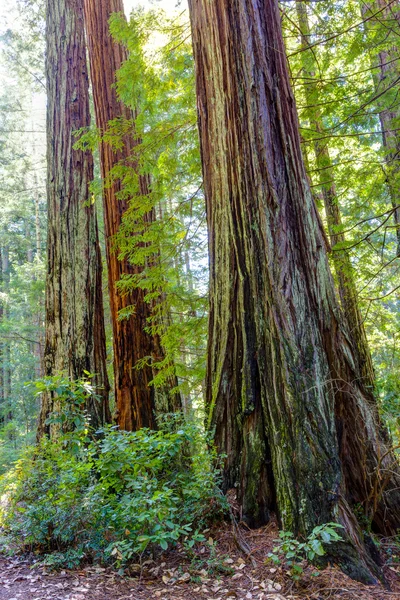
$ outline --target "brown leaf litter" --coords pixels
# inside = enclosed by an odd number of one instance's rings
[[[96,566],[89,566],[81,570],[53,573],[32,559],[0,557],[0,600],[141,600],[145,599],[164,600],[378,600],[400,600],[400,565],[396,563],[385,567],[385,574],[390,590],[380,585],[366,586],[347,577],[333,564],[314,577],[315,567],[306,567],[302,580],[297,584],[293,582],[282,567],[275,567],[265,559],[272,548],[278,531],[274,523],[266,527],[250,531],[240,527],[240,541],[229,526],[223,526],[212,532],[210,541],[215,550],[210,550],[209,545],[198,545],[191,561],[180,548],[166,553],[156,560],[147,559],[140,564],[132,565],[128,576],[122,577],[112,570]]]

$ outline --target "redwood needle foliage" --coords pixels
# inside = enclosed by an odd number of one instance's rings
[[[343,2],[286,2],[281,5],[285,39],[299,115],[303,149],[315,195],[323,217],[322,200],[324,190],[334,187],[342,221],[336,232],[346,238],[333,252],[345,247],[350,257],[357,289],[358,302],[368,335],[370,349],[373,355],[377,389],[393,435],[398,436],[398,381],[392,373],[398,369],[399,357],[397,340],[399,329],[399,274],[397,213],[399,201],[398,159],[384,141],[389,129],[394,145],[398,139],[400,120],[398,89],[400,72],[398,35],[400,10],[398,2],[377,2],[367,3],[347,1]],[[309,30],[305,47],[300,38],[299,3],[307,15]],[[326,148],[330,156],[329,162],[321,154],[321,148]],[[391,184],[396,179],[396,191]]]
[[[120,165],[113,169],[112,177],[121,180],[120,198],[129,199],[129,207],[124,216],[116,242],[120,256],[142,267],[140,274],[122,277],[118,285],[122,294],[137,286],[146,290],[146,299],[153,307],[153,315],[148,324],[149,331],[159,335],[165,351],[163,361],[155,364],[159,371],[152,384],[161,386],[173,370],[177,374],[180,390],[188,402],[201,399],[201,385],[204,378],[205,360],[205,336],[208,303],[207,288],[207,241],[204,199],[202,189],[201,166],[197,132],[193,61],[187,21],[169,20],[164,13],[138,11],[131,14],[129,23],[118,15],[110,21],[111,31],[115,40],[127,46],[129,58],[118,72],[117,87],[120,98],[137,113],[134,125],[138,143],[135,149],[139,170]],[[130,124],[120,120],[111,124],[104,138],[111,144],[123,143],[123,137]],[[149,174],[151,182],[149,194],[144,197],[139,192],[139,173]],[[156,218],[151,224],[144,218],[151,208],[155,208]],[[156,36],[162,36],[163,46],[158,50],[151,47]]]

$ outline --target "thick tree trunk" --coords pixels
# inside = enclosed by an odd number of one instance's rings
[[[129,202],[118,199],[118,192],[122,189],[119,181],[109,182],[109,174],[116,165],[122,163],[138,169],[134,151],[137,141],[132,129],[132,135],[125,136],[123,149],[116,151],[103,140],[100,144],[101,175],[106,183],[103,193],[107,259],[113,334],[115,393],[117,412],[117,421],[121,429],[136,430],[142,427],[156,428],[155,410],[164,394],[148,384],[153,380],[152,362],[160,360],[163,355],[159,340],[145,331],[151,316],[151,308],[144,298],[145,292],[140,289],[135,289],[126,294],[121,294],[117,289],[117,282],[125,275],[139,274],[142,268],[130,264],[126,258],[119,261],[114,240]],[[90,62],[91,76],[97,125],[101,133],[105,132],[110,120],[121,118],[132,121],[134,116],[131,110],[119,101],[115,88],[115,74],[127,57],[125,48],[113,41],[110,35],[108,21],[112,13],[124,12],[122,0],[104,0],[98,5],[89,0],[84,0],[85,16]],[[162,411],[173,411],[181,406],[178,398],[166,390],[167,401],[162,407]],[[146,196],[149,192],[149,178],[145,175],[139,175],[139,194]],[[130,307],[134,308],[133,314],[127,318],[119,319],[119,312]],[[140,369],[136,367],[137,363],[147,357],[149,364]],[[149,222],[155,220],[155,213],[153,209],[145,216]]]
[[[376,21],[372,20],[366,21],[366,29],[368,33],[380,32],[381,39],[379,40],[380,50],[372,56],[373,77],[376,95],[383,94],[379,101],[379,117],[381,126],[383,146],[385,150],[386,176],[388,189],[393,209],[393,214],[397,238],[397,253],[400,257],[400,110],[398,100],[398,90],[400,83],[400,64],[398,40],[400,33],[400,3],[396,0],[375,0],[375,3],[361,3],[361,11],[364,16],[378,13]]]
[[[199,122],[210,244],[210,313],[207,382],[209,419],[218,449],[225,454],[224,489],[236,487],[244,518],[254,525],[267,520],[269,510],[276,506],[284,528],[296,532],[306,533],[317,524],[339,519],[345,527],[346,537],[361,548],[358,529],[351,507],[358,502],[369,511],[378,467],[395,471],[384,496],[375,502],[373,519],[375,526],[385,533],[393,533],[400,524],[400,493],[395,489],[400,481],[397,462],[389,449],[370,390],[357,377],[356,354],[341,321],[320,223],[307,180],[301,153],[296,107],[290,86],[277,0],[189,0],[196,68]],[[368,569],[356,565],[364,555],[346,545],[347,569],[354,575],[367,577]]]
[[[110,421],[108,398],[109,387],[106,369],[106,357],[102,294],[102,269],[95,206],[90,200],[89,185],[93,177],[93,161],[91,153],[73,149],[75,131],[90,124],[88,75],[86,61],[82,0],[47,0],[46,32],[47,120],[48,271],[46,285],[46,335],[44,357],[44,374],[50,376],[61,372],[75,379],[82,377],[85,371],[93,373],[98,400],[91,399],[88,408],[92,426],[97,428]],[[50,433],[46,420],[53,407],[55,399],[49,396],[43,399],[39,423],[38,434]]]
[[[375,379],[371,355],[369,349],[362,316],[358,303],[358,296],[350,256],[346,250],[337,248],[338,243],[343,246],[345,242],[339,204],[336,192],[335,176],[327,142],[315,140],[314,145],[315,160],[318,173],[318,182],[321,190],[332,251],[332,257],[337,279],[339,293],[343,314],[355,349],[358,355],[357,366],[359,370],[358,376],[362,378],[367,387],[374,388]],[[321,113],[318,107],[318,89],[315,78],[314,52],[308,53],[306,51],[310,44],[310,30],[306,3],[299,1],[296,5],[301,41],[304,72],[308,76],[307,83],[304,87],[306,103],[310,107],[307,112],[311,127],[323,137],[323,129]]]

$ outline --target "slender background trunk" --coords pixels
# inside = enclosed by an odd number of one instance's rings
[[[2,341],[0,336],[0,425],[4,424],[4,359],[4,341]],[[3,249],[4,248],[0,247],[0,293],[4,295],[3,261]],[[4,311],[4,298],[0,296],[0,325],[4,324],[3,323]]]
[[[398,90],[400,86],[400,46],[398,42],[400,31],[400,3],[396,0],[375,0],[375,3],[361,3],[361,11],[364,17],[374,13],[379,12],[377,19],[366,21],[365,26],[368,34],[375,34],[380,38],[375,40],[380,48],[378,52],[371,51],[372,70],[376,94],[379,98],[378,103],[383,145],[385,151],[386,177],[389,195],[393,209],[393,214],[397,239],[397,253],[400,257],[400,109],[398,99]]]
[[[12,417],[11,409],[12,401],[11,397],[12,391],[11,355],[11,342],[7,335],[4,339],[2,351],[3,367],[3,392],[4,420],[9,421]],[[9,248],[6,244],[2,249],[2,270],[3,292],[6,298],[3,304],[2,317],[6,322],[9,319],[10,311],[7,300],[10,288],[10,255]]]

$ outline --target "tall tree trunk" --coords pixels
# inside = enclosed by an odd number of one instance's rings
[[[210,245],[210,312],[207,378],[209,420],[218,450],[225,454],[224,489],[236,487],[244,518],[254,525],[268,519],[268,511],[276,506],[284,528],[294,532],[308,532],[317,524],[339,519],[344,526],[347,539],[344,561],[350,574],[368,578],[370,564],[360,542],[360,533],[351,507],[358,502],[368,510],[377,530],[392,534],[400,524],[400,502],[398,465],[381,426],[373,395],[357,377],[358,369],[353,345],[343,329],[320,224],[307,179],[301,153],[296,107],[290,86],[277,0],[189,0],[196,68],[199,123]],[[395,473],[387,484],[385,499],[373,493],[378,470],[388,476],[389,469]]]
[[[151,308],[144,298],[146,292],[137,288],[124,295],[117,290],[117,282],[125,275],[141,273],[141,268],[130,264],[126,258],[118,260],[114,239],[119,229],[123,215],[129,203],[118,199],[118,192],[122,189],[119,181],[109,182],[109,173],[118,164],[130,165],[133,170],[138,168],[134,151],[137,141],[132,129],[132,135],[125,136],[123,149],[116,151],[103,140],[100,144],[101,175],[106,183],[103,193],[106,245],[113,334],[115,393],[117,412],[117,421],[121,429],[136,430],[142,427],[156,428],[155,413],[158,393],[150,383],[154,376],[151,363],[160,360],[163,354],[159,340],[145,331],[151,316]],[[125,48],[114,42],[110,36],[108,23],[111,13],[123,12],[123,0],[104,0],[97,5],[90,0],[84,0],[85,16],[90,62],[90,66],[97,126],[102,134],[107,128],[110,120],[121,118],[132,121],[134,116],[131,110],[119,101],[115,88],[115,74],[127,57]],[[149,178],[145,175],[139,175],[139,192],[143,197],[149,193]],[[167,393],[167,405],[162,408],[172,411],[180,406],[175,394]],[[119,319],[119,313],[130,307],[134,308],[133,314],[127,318]],[[150,363],[142,368],[136,368],[137,362],[147,358]],[[155,219],[155,211],[151,210],[146,217],[149,223]]]
[[[106,355],[102,295],[102,269],[95,206],[90,200],[89,185],[93,177],[93,161],[91,153],[73,149],[74,131],[90,125],[88,74],[86,60],[82,0],[47,0],[46,29],[47,127],[48,267],[46,286],[46,333],[44,357],[45,375],[54,375],[61,371],[74,379],[82,377],[85,371],[95,374],[94,381],[98,399],[91,398],[87,407],[93,427],[98,427],[110,421],[108,398],[109,387],[106,369]],[[39,421],[38,436],[52,432],[45,421],[53,408],[55,398],[46,395],[43,400]]]
[[[33,318],[33,320],[38,332],[37,344],[34,344],[34,354],[36,358],[35,365],[35,378],[39,379],[39,378],[43,377],[43,350],[44,342],[42,332],[42,315],[41,304]],[[38,176],[35,170],[33,175],[34,191],[35,217],[35,260],[38,265],[42,258],[41,239],[40,208],[40,194],[38,189],[39,185]],[[35,152],[35,143],[32,148]]]
[[[400,109],[398,99],[398,90],[400,83],[400,61],[398,40],[400,33],[400,2],[396,0],[376,0],[372,3],[361,3],[361,11],[364,17],[377,13],[377,20],[369,19],[365,24],[367,33],[372,34],[381,32],[382,38],[379,42],[380,50],[372,56],[373,78],[376,95],[381,95],[378,101],[383,146],[385,151],[386,173],[386,179],[392,206],[397,239],[397,253],[400,257]]]
[[[28,243],[27,254],[26,259],[28,263],[32,264],[34,261],[34,245],[32,244],[32,240],[30,224],[29,220],[25,220],[25,239]],[[32,340],[32,341],[27,342],[28,347],[28,351],[30,355],[35,357],[37,354],[37,348],[39,344]],[[36,377],[37,369],[37,364],[33,364],[32,369],[29,374],[29,379],[33,381]],[[33,325],[36,325],[36,315],[32,313],[31,317]]]
[[[38,178],[36,169],[33,174],[34,194],[35,216],[35,256],[37,260],[40,260],[42,254],[41,249],[41,239],[40,216],[40,196],[38,188],[39,184]],[[33,146],[34,153],[35,151],[35,143]],[[31,128],[34,129],[34,126]]]
[[[364,383],[372,389],[374,387],[375,379],[371,355],[369,349],[362,316],[358,303],[358,296],[350,256],[346,250],[337,248],[338,243],[343,246],[345,242],[339,204],[336,192],[334,171],[327,143],[322,140],[315,140],[313,145],[320,188],[324,204],[328,230],[332,249],[332,257],[337,279],[342,309],[351,338],[358,356],[357,364],[359,368],[359,376],[363,378]],[[311,126],[322,138],[324,133],[321,114],[318,104],[318,87],[315,77],[316,66],[314,53],[306,52],[310,45],[310,29],[306,4],[299,0],[296,5],[301,41],[304,74],[308,76],[307,82],[304,88],[306,103],[308,107],[307,114]]]
[[[12,380],[11,357],[11,343],[10,339],[6,337],[3,344],[2,354],[3,364],[3,393],[4,419],[8,421],[12,419],[12,411],[11,409],[12,401],[11,397],[12,393]],[[2,272],[3,292],[6,298],[3,308],[2,318],[7,321],[10,316],[10,310],[7,297],[8,297],[10,289],[10,255],[9,246],[5,245],[2,250]]]
[[[28,243],[26,261],[32,264],[33,260],[33,252],[32,239],[29,219],[28,218],[25,222],[25,239]]]

